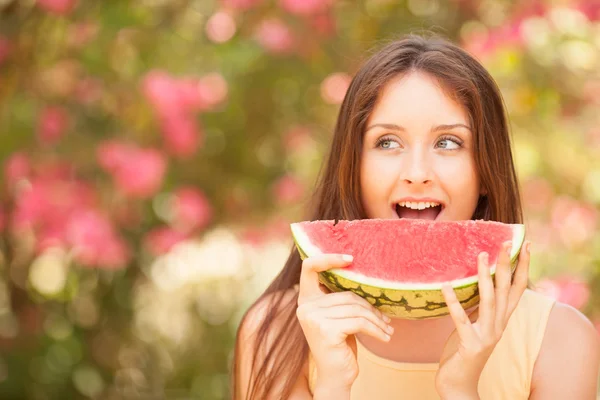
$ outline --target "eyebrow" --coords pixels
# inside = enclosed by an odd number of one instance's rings
[[[455,124],[444,124],[436,126],[431,129],[431,132],[435,132],[447,130],[451,130],[457,128],[465,128],[471,131],[473,130],[467,125],[460,123]],[[378,123],[372,125],[367,128],[365,132],[375,127],[381,127],[387,129],[401,131],[405,131],[405,128],[401,126],[394,124]]]

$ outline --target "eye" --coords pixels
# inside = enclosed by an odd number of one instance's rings
[[[384,149],[392,149],[399,148],[400,144],[395,140],[389,137],[383,137],[379,139],[378,139],[375,146],[376,147]]]
[[[443,136],[445,137],[441,137],[439,141],[437,142],[436,147],[449,150],[456,150],[462,147],[462,141],[455,137],[449,136]]]

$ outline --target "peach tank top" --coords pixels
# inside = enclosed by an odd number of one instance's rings
[[[527,288],[510,319],[503,336],[495,348],[482,373],[478,388],[481,399],[488,400],[516,400],[529,398],[533,367],[540,349],[549,315],[555,300]],[[359,374],[352,388],[351,400],[384,399],[416,399],[420,400],[441,399],[434,388],[435,375],[438,367],[438,363],[407,363],[388,360],[373,354],[357,341],[357,356],[359,368]],[[309,387],[312,394],[316,380],[317,373],[312,357],[309,356]]]

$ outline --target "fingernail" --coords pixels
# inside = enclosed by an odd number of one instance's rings
[[[526,249],[527,253],[530,253],[530,250],[531,242],[528,241],[526,245]]]
[[[383,318],[386,323],[387,323],[391,322],[391,318],[388,316],[384,314],[383,313]]]
[[[386,334],[385,333],[385,337],[386,341],[389,341],[391,339],[390,335]]]
[[[388,325],[386,326],[386,330],[389,334],[393,334],[394,330],[394,328]]]
[[[348,262],[352,262],[353,260],[353,256],[351,255],[342,255],[342,260]]]
[[[483,260],[486,266],[489,266],[489,255],[486,251],[483,256]]]

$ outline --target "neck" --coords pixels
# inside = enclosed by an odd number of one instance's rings
[[[390,341],[386,343],[367,335],[359,334],[356,337],[367,350],[380,357],[394,361],[414,363],[438,363],[440,359],[443,349],[448,338],[455,329],[454,323],[451,317],[448,315],[437,319],[416,320],[394,319],[389,324],[395,329]],[[469,315],[476,307],[466,310]]]

